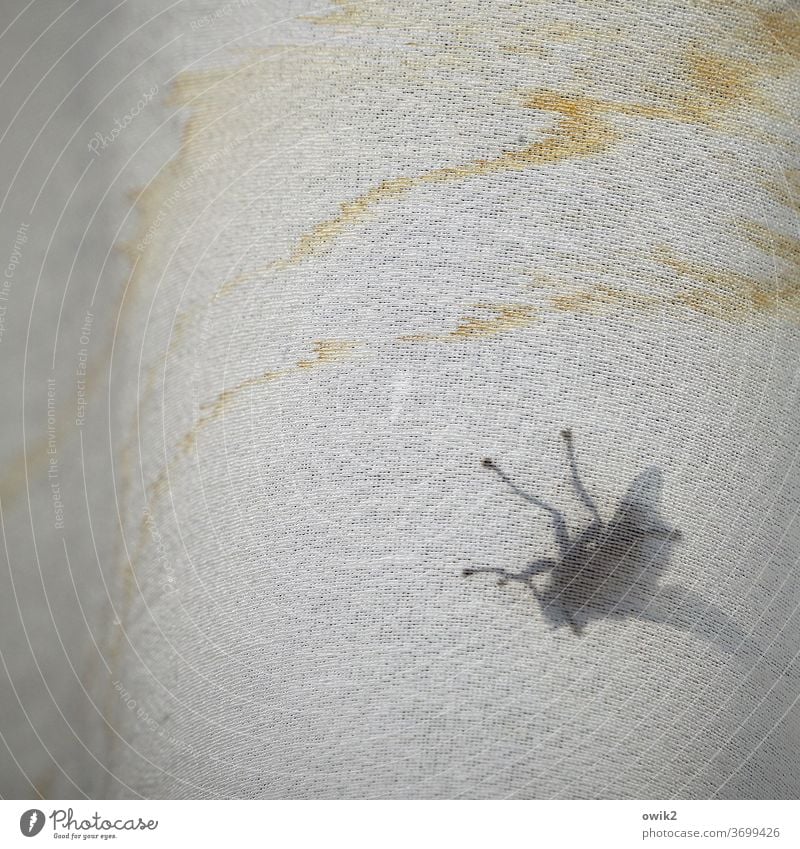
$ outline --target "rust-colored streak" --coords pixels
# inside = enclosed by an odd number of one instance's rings
[[[800,291],[795,274],[778,275],[772,279],[758,279],[702,263],[692,262],[675,257],[671,252],[663,249],[656,254],[659,261],[682,277],[700,284],[670,296],[670,303],[687,307],[711,317],[723,320],[745,320],[754,314],[783,315],[796,322],[800,316]]]
[[[783,286],[767,292],[754,281],[741,277],[738,288],[726,289],[716,289],[699,286],[690,286],[679,292],[660,295],[644,295],[602,284],[583,291],[552,297],[549,302],[553,309],[566,312],[599,315],[609,312],[631,311],[639,315],[677,310],[687,310],[724,322],[743,322],[754,314],[777,315],[787,308],[796,313],[800,303],[796,287]],[[718,279],[721,275],[719,270],[695,267],[688,272]]]
[[[462,318],[455,330],[441,334],[413,334],[400,336],[398,342],[442,342],[469,341],[482,339],[528,326],[535,321],[537,311],[534,306],[517,304],[497,305],[480,303],[474,305],[476,309],[494,314],[488,318],[469,316]]]
[[[421,174],[387,179],[352,200],[341,203],[337,215],[319,224],[300,238],[288,258],[260,271],[288,268],[324,251],[347,229],[364,220],[377,204],[402,197],[419,185],[441,184],[485,176],[504,171],[517,171],[597,154],[609,148],[620,136],[605,116],[616,115],[712,125],[722,110],[753,94],[749,80],[754,70],[746,63],[729,60],[711,53],[692,53],[687,58],[688,71],[694,86],[692,95],[665,106],[599,100],[587,97],[542,91],[529,95],[523,103],[528,108],[558,115],[557,123],[543,138],[520,149],[505,152],[492,159],[477,159],[462,165],[442,167]],[[226,283],[221,292],[225,293],[254,275]]]
[[[780,203],[800,213],[800,169],[790,169],[783,173],[779,181],[766,183],[766,187]]]
[[[795,267],[795,276],[797,280],[797,284],[800,285],[800,242],[797,238],[780,232],[756,222],[744,220],[737,223],[743,229],[748,240],[765,252]]]
[[[545,90],[531,93],[523,101],[524,108],[554,114],[555,122],[544,136],[519,149],[501,152],[496,157],[475,159],[461,164],[439,167],[414,175],[397,176],[383,180],[354,198],[341,202],[335,215],[319,223],[298,237],[289,255],[223,283],[214,296],[215,301],[261,276],[288,269],[328,250],[345,232],[367,219],[378,205],[400,199],[419,186],[444,184],[482,177],[505,171],[518,171],[596,155],[606,150],[622,137],[622,132],[613,125],[613,117],[618,116],[720,127],[727,110],[743,103],[767,105],[753,85],[761,70],[756,63],[744,59],[727,57],[705,49],[692,48],[681,53],[678,68],[684,82],[651,103],[615,101]],[[355,14],[356,5],[344,4],[340,12],[347,8],[347,15]]]
[[[756,279],[708,264],[681,259],[665,246],[655,252],[655,260],[671,271],[684,284],[675,291],[644,293],[605,283],[571,291],[546,294],[538,305],[525,304],[503,305],[475,304],[476,308],[493,312],[490,318],[470,316],[463,318],[455,330],[439,334],[415,334],[400,336],[398,342],[446,342],[478,340],[530,325],[543,312],[551,311],[598,316],[625,313],[641,315],[689,311],[723,322],[744,322],[756,314],[776,316],[796,322],[800,321],[800,275],[793,272],[779,274],[773,279]],[[800,243],[781,234],[760,230],[752,224],[754,242],[800,268]]]
[[[552,310],[601,316],[609,312],[630,311],[640,315],[688,310],[716,320],[736,323],[746,321],[756,315],[776,316],[794,323],[800,322],[800,241],[749,222],[743,222],[748,238],[761,249],[782,259],[790,268],[777,271],[772,278],[755,278],[709,264],[680,258],[667,247],[658,248],[654,255],[656,261],[671,272],[682,284],[678,290],[651,293],[640,293],[604,283],[575,291],[546,296],[546,303]]]
[[[559,117],[555,126],[544,138],[517,150],[507,151],[492,159],[477,159],[464,164],[439,168],[414,176],[390,178],[357,197],[340,205],[338,215],[319,224],[299,239],[295,248],[282,267],[292,266],[324,250],[346,229],[363,220],[376,204],[402,197],[418,186],[429,184],[444,184],[506,171],[515,171],[558,162],[571,158],[588,156],[606,149],[618,136],[601,115],[609,108],[600,102],[587,98],[566,96],[551,92],[539,92],[528,97],[524,105],[531,109],[556,113]]]
[[[259,375],[246,379],[235,386],[220,393],[214,401],[201,404],[199,409],[208,411],[198,419],[195,428],[199,429],[222,413],[231,401],[245,390],[272,382],[284,375],[279,371],[267,371]]]
[[[751,63],[741,60],[736,60],[708,51],[688,51],[686,58],[686,64],[690,81],[693,87],[695,102],[687,108],[697,114],[698,120],[705,120],[712,114],[753,96],[753,79],[756,69]]]
[[[302,360],[297,363],[297,368],[302,369],[309,369],[320,365],[332,363],[347,357],[354,351],[357,343],[346,340],[322,340],[314,343],[313,350],[315,355],[313,359],[309,360]]]
[[[768,49],[782,57],[793,59],[800,59],[800,10],[794,9],[784,9],[782,10],[758,10],[756,14],[765,34],[765,39]]]
[[[202,430],[224,413],[225,409],[247,389],[268,384],[303,372],[347,358],[357,348],[357,343],[349,340],[320,340],[313,343],[314,358],[298,361],[295,365],[281,370],[270,370],[249,378],[222,392],[213,400],[200,405],[201,414],[189,431],[179,440],[171,460],[149,487],[151,493],[162,493],[167,483],[169,472],[173,465],[192,451]]]
[[[617,114],[648,119],[663,120],[702,125],[713,127],[719,125],[725,111],[745,102],[760,102],[752,83],[758,69],[752,63],[742,60],[734,60],[709,51],[689,50],[683,55],[681,68],[685,81],[684,87],[675,89],[659,99],[661,103],[654,103],[598,101],[599,106],[606,111]]]
[[[363,12],[358,9],[360,4],[347,0],[331,0],[331,4],[337,9],[322,14],[318,16],[309,16],[304,18],[316,24],[331,25],[335,26],[344,25],[356,25],[364,21]]]
[[[548,300],[549,305],[557,311],[562,311],[580,313],[597,313],[605,311],[610,307],[615,307],[633,309],[641,313],[660,306],[661,300],[658,295],[644,295],[604,284],[598,284],[591,288],[569,293],[550,296]]]
[[[331,364],[348,357],[357,348],[358,343],[347,340],[318,340],[312,344],[313,357],[300,360],[293,366],[280,370],[269,370],[242,381],[229,389],[222,391],[214,400],[200,404],[201,414],[192,427],[178,442],[174,449],[172,458],[148,487],[149,503],[147,512],[139,526],[137,548],[124,569],[120,602],[121,620],[125,620],[132,604],[135,589],[136,579],[130,564],[139,562],[149,534],[147,517],[152,514],[152,502],[165,493],[171,471],[175,464],[190,454],[196,445],[199,434],[207,426],[222,415],[228,406],[246,390],[306,372],[311,369]],[[112,641],[111,657],[116,659],[121,647],[121,635],[124,629],[120,626]]]
[[[201,404],[201,410],[208,410],[196,423],[195,431],[221,414],[231,401],[240,395],[244,390],[278,380],[292,375],[299,371],[306,370],[335,362],[346,358],[356,348],[356,343],[348,340],[320,340],[314,342],[312,349],[315,356],[311,359],[298,361],[294,366],[281,370],[271,370],[247,379],[220,393],[214,401]]]

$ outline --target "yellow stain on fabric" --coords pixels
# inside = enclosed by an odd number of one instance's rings
[[[619,102],[551,91],[540,91],[527,95],[524,107],[555,114],[558,120],[545,137],[517,150],[505,152],[492,159],[479,159],[460,165],[437,168],[418,175],[387,179],[355,198],[341,204],[337,215],[317,225],[301,237],[287,260],[272,265],[273,270],[290,267],[323,251],[346,230],[364,219],[376,204],[402,197],[418,186],[454,182],[505,171],[523,170],[602,153],[623,136],[606,117],[615,115],[712,125],[717,121],[722,111],[745,99],[756,99],[752,79],[757,67],[746,61],[730,59],[712,52],[689,51],[685,57],[685,68],[692,89],[684,96],[664,105]]]
[[[365,220],[378,204],[401,198],[419,186],[443,184],[481,177],[504,171],[517,171],[557,163],[564,160],[592,155],[605,150],[618,136],[602,116],[604,112],[612,111],[610,105],[584,97],[561,95],[554,92],[539,92],[526,97],[524,106],[531,109],[554,113],[558,116],[555,126],[541,139],[519,149],[504,152],[496,157],[476,159],[460,165],[446,166],[411,176],[403,176],[387,179],[353,199],[340,203],[338,214],[316,225],[307,233],[300,236],[288,257],[268,264],[252,272],[245,273],[225,282],[213,297],[217,300],[262,275],[287,269],[325,251],[347,230]]]
[[[800,271],[800,241],[795,237],[782,233],[757,222],[743,220],[737,222],[745,234],[749,241],[766,253],[770,254],[791,265],[795,266],[796,271]],[[800,287],[800,272],[796,275],[798,284]]]
[[[347,340],[320,340],[313,343],[312,349],[314,354],[312,358],[300,360],[292,366],[284,369],[270,370],[246,379],[219,394],[213,401],[205,402],[200,405],[201,414],[190,430],[180,439],[173,453],[173,457],[148,488],[152,494],[162,494],[167,481],[170,469],[177,461],[186,456],[192,451],[202,430],[222,415],[226,408],[247,389],[262,386],[346,359],[357,348],[359,343]]]
[[[687,52],[685,62],[688,77],[692,86],[693,96],[686,108],[700,122],[705,122],[714,114],[744,100],[753,100],[755,94],[753,80],[758,68],[750,62],[739,59],[733,59],[713,52],[694,49]]]
[[[242,381],[229,389],[222,391],[214,400],[200,404],[201,414],[191,429],[179,441],[173,450],[172,458],[148,487],[149,506],[138,530],[138,542],[135,551],[127,563],[124,571],[120,605],[120,618],[124,622],[132,604],[135,590],[136,578],[132,571],[132,564],[139,562],[150,533],[148,529],[148,516],[152,516],[153,501],[165,493],[171,471],[177,462],[191,453],[202,430],[222,415],[226,408],[248,389],[261,386],[320,367],[329,365],[346,358],[359,346],[357,342],[346,340],[317,340],[312,345],[313,357],[302,359],[289,368],[267,371]],[[116,660],[121,649],[120,636],[124,630],[119,627],[112,641],[111,658]]]
[[[501,172],[536,168],[602,153],[631,131],[618,129],[612,118],[619,116],[717,126],[726,109],[743,102],[761,102],[753,82],[760,72],[758,65],[748,59],[727,57],[695,44],[688,49],[676,49],[674,60],[677,83],[673,92],[668,90],[648,104],[632,90],[632,101],[624,102],[549,90],[535,91],[522,98],[524,108],[554,114],[554,125],[519,149],[500,151],[497,155],[385,179],[353,197],[340,202],[334,214],[297,236],[287,255],[223,282],[213,296],[214,302],[265,275],[286,270],[328,250],[341,235],[365,220],[379,205],[401,199],[419,186],[448,184]],[[174,103],[191,107],[181,151],[203,147],[197,142],[209,125],[214,123],[222,103],[230,102],[220,93],[230,91],[238,73],[244,73],[243,81],[261,73],[256,62],[254,68],[192,73],[177,78],[171,98]],[[391,8],[356,2],[337,3],[335,10],[310,19],[318,23],[357,25],[385,24],[386,15],[391,15]],[[145,208],[164,202],[160,189],[142,201]],[[547,28],[542,39],[554,37]],[[556,21],[552,22],[556,32],[561,32]],[[645,75],[641,88],[647,92]],[[180,170],[180,156],[175,167]],[[154,218],[154,208],[147,217]]]
[[[556,281],[538,281],[533,288],[543,294],[538,304],[491,305],[475,304],[476,309],[492,311],[496,314],[490,318],[469,316],[461,319],[456,330],[439,334],[411,334],[398,337],[399,342],[447,342],[482,339],[530,325],[545,312],[564,312],[597,316],[633,313],[640,315],[669,312],[690,311],[716,320],[733,323],[744,322],[756,314],[779,317],[800,323],[800,241],[749,222],[749,240],[797,268],[779,274],[773,279],[758,279],[703,263],[679,258],[671,249],[663,246],[654,253],[655,260],[683,281],[684,285],[676,291],[644,293],[606,283],[558,293],[542,292]]]
[[[542,310],[599,315],[631,311],[638,315],[688,310],[716,320],[737,323],[751,319],[755,315],[771,316],[800,325],[800,240],[752,221],[738,221],[737,225],[748,241],[777,260],[773,275],[749,276],[704,262],[679,257],[673,249],[663,245],[654,251],[653,259],[670,273],[681,287],[667,291],[644,293],[603,282],[573,291],[542,294]],[[554,285],[554,280],[542,280],[533,285],[533,290],[541,292]]]
[[[549,307],[556,311],[564,312],[598,314],[606,311],[610,308],[621,308],[632,309],[638,312],[645,312],[659,306],[661,299],[656,295],[643,295],[629,290],[602,284],[598,284],[593,287],[563,294],[552,295],[547,298],[547,303]]]
[[[228,404],[245,390],[250,388],[268,383],[290,376],[298,371],[308,370],[346,358],[356,348],[356,343],[351,341],[333,340],[321,340],[313,343],[312,349],[314,353],[314,358],[298,361],[294,366],[287,369],[268,371],[247,379],[220,393],[214,401],[201,404],[200,409],[208,411],[197,421],[196,430],[221,414]]]
[[[485,318],[474,316],[464,316],[454,331],[437,334],[412,334],[400,336],[397,341],[406,342],[451,342],[479,340],[528,326],[536,320],[537,309],[532,305],[516,304],[496,305],[481,303],[473,305],[477,311],[493,313],[492,317]]]
[[[610,313],[619,314],[630,311],[638,315],[690,311],[725,323],[739,323],[749,320],[755,314],[787,318],[795,324],[800,318],[800,292],[797,286],[783,282],[766,289],[760,281],[700,263],[693,263],[662,253],[661,261],[688,282],[682,290],[660,294],[646,294],[633,292],[629,289],[603,284],[569,293],[549,296],[548,305],[557,311],[598,316]]]
[[[348,25],[352,26],[366,23],[369,19],[362,4],[348,0],[331,0],[331,4],[336,9],[319,15],[307,16],[303,18],[317,24],[338,26],[339,25]]]
[[[763,30],[765,47],[779,57],[787,60],[800,59],[800,9],[775,9],[771,10],[758,10],[756,14]]]
[[[782,204],[800,213],[800,169],[789,169],[780,176],[779,180],[766,182],[765,185],[769,192]]]
[[[682,278],[700,284],[669,296],[672,303],[685,306],[715,319],[734,321],[746,319],[754,314],[773,315],[782,315],[796,322],[800,316],[800,290],[796,274],[778,274],[772,279],[759,279],[716,267],[705,263],[680,259],[667,249],[661,249],[656,257],[661,263],[675,272]]]
[[[555,113],[558,117],[556,124],[544,137],[520,149],[505,152],[494,158],[474,160],[465,164],[436,168],[418,175],[392,178],[385,180],[354,199],[341,204],[337,215],[317,225],[308,233],[300,237],[295,248],[282,267],[292,266],[327,248],[342,232],[362,220],[376,204],[401,197],[417,186],[455,182],[505,171],[516,171],[555,163],[571,158],[588,156],[604,150],[617,138],[617,134],[601,116],[608,108],[603,104],[588,98],[561,95],[554,92],[538,92],[527,97],[524,105],[531,109]]]
[[[602,153],[630,132],[629,128],[618,129],[612,119],[616,116],[695,123],[714,126],[726,109],[744,102],[761,102],[753,80],[772,69],[752,61],[754,48],[748,47],[747,58],[726,57],[694,42],[688,49],[675,47],[673,71],[682,82],[647,104],[632,91],[631,103],[553,91],[532,92],[522,101],[526,108],[554,114],[554,124],[543,136],[518,149],[500,152],[495,156],[434,168],[420,173],[389,178],[340,203],[335,213],[298,236],[286,256],[223,282],[212,298],[214,302],[264,275],[285,270],[328,250],[344,232],[364,221],[381,204],[399,200],[417,187],[452,183],[502,172],[546,166]],[[185,74],[177,78],[169,100],[190,110],[179,155],[166,174],[142,194],[138,201],[145,225],[156,226],[169,198],[165,186],[180,185],[180,177],[191,171],[194,159],[209,146],[202,143],[207,129],[219,134],[219,111],[236,98],[238,74],[246,81],[262,73],[257,62],[240,68]],[[386,3],[336,2],[333,10],[311,18],[316,23],[352,25],[384,25],[398,15]],[[751,25],[757,20],[761,22],[761,35],[753,36],[762,54],[782,43],[784,52],[794,50],[798,21],[785,13],[759,13],[756,19],[749,11],[745,16]],[[566,34],[568,22],[553,21],[544,31],[546,39]],[[178,334],[194,313],[179,318]],[[646,68],[641,78],[642,92],[648,91]],[[216,148],[222,143],[215,136]],[[583,39],[593,39],[591,32]]]

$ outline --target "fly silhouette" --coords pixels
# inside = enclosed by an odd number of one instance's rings
[[[687,588],[659,583],[675,545],[681,537],[680,531],[662,521],[659,510],[663,482],[660,470],[652,466],[634,479],[609,521],[604,521],[595,502],[580,477],[571,430],[562,430],[561,436],[566,448],[572,487],[591,517],[578,533],[570,534],[565,516],[548,502],[524,491],[491,459],[483,459],[483,465],[494,472],[517,495],[550,515],[558,556],[532,560],[519,573],[491,566],[463,569],[464,577],[480,573],[497,573],[500,586],[512,581],[522,583],[535,595],[544,616],[555,628],[565,624],[578,636],[592,619],[633,617],[667,624],[730,645],[740,634],[737,627],[722,611]],[[543,583],[537,576],[548,575]]]

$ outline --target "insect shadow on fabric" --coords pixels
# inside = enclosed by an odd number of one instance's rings
[[[592,619],[633,617],[663,623],[729,644],[739,636],[737,627],[722,611],[686,587],[658,584],[682,532],[660,520],[659,507],[663,487],[662,472],[656,467],[651,467],[635,478],[619,503],[610,521],[604,521],[595,502],[580,477],[571,430],[562,430],[561,437],[566,448],[572,487],[591,517],[579,532],[571,534],[565,516],[548,502],[524,491],[491,459],[483,459],[483,465],[495,473],[515,494],[547,513],[551,520],[558,556],[535,559],[517,573],[495,567],[464,568],[464,577],[482,573],[498,574],[498,585],[521,582],[535,595],[544,616],[556,628],[565,624],[578,636]],[[547,574],[544,584],[539,577]]]

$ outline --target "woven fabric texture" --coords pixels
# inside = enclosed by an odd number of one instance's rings
[[[286,797],[775,797],[798,792],[798,431],[797,160],[798,8],[765,3],[482,3],[354,2],[300,9],[261,43],[179,77],[171,98],[187,112],[182,146],[170,170],[143,193],[138,273],[152,299],[134,336],[143,349],[137,461],[146,488],[133,498],[140,533],[125,628],[143,663],[125,654],[123,680],[152,723],[128,714],[136,757],[123,753],[115,764],[127,782],[149,794]]]
[[[125,239],[131,269],[110,372],[110,428],[125,543],[113,594],[119,625],[109,625],[105,764],[114,778],[102,792],[160,797],[332,798],[786,798],[800,793],[800,578],[798,360],[800,354],[798,93],[800,80],[800,5],[769,0],[621,0],[506,2],[440,0],[242,3],[219,15],[212,3],[193,3],[191,35],[174,46],[186,59],[165,92],[164,111],[181,116],[182,132],[171,160],[133,194],[138,225]]]

